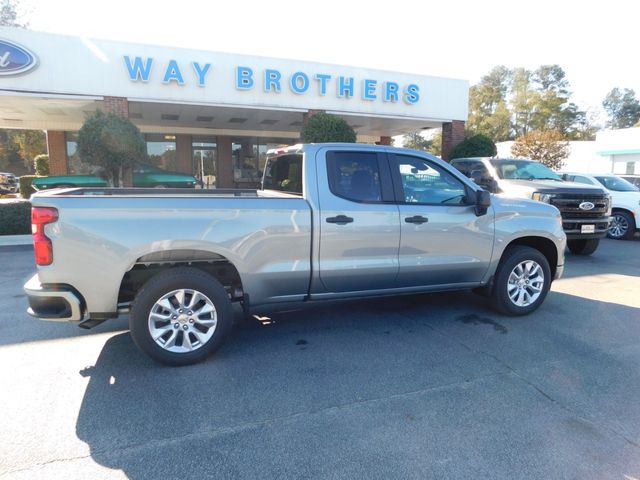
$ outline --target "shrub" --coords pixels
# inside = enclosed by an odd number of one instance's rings
[[[31,203],[26,201],[14,201],[16,202],[0,203],[0,235],[10,235],[31,234],[31,221],[30,217],[31,207]]]
[[[31,186],[33,179],[38,178],[38,175],[22,175],[19,180],[19,186],[20,194],[22,198],[29,199],[34,192],[35,194],[35,189]]]
[[[48,154],[37,155],[34,159],[34,164],[35,174],[38,176],[46,176],[50,175],[49,158]]]
[[[456,158],[475,157],[494,157],[497,153],[497,149],[495,143],[487,136],[482,134],[478,134],[467,138],[453,148],[449,156],[449,161]]]
[[[301,134],[302,142],[307,143],[339,142],[356,143],[356,134],[352,127],[343,119],[337,116],[320,112],[312,115],[302,129]]]

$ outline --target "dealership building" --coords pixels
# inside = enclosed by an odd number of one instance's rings
[[[91,166],[80,161],[76,152],[77,133],[87,115],[99,109],[129,118],[145,136],[150,163],[167,170],[190,173],[217,187],[249,187],[258,180],[267,150],[281,145],[298,143],[303,123],[319,111],[341,116],[355,129],[359,142],[389,144],[392,136],[433,128],[443,128],[443,158],[462,139],[467,115],[468,81],[302,61],[98,40],[0,27],[0,128],[46,130],[51,174],[91,173]]]

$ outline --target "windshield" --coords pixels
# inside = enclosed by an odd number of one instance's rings
[[[626,180],[619,177],[613,176],[597,176],[595,177],[606,189],[614,191],[626,192],[635,191],[640,191],[640,189],[632,184]]]
[[[496,170],[499,178],[504,179],[535,180],[556,180],[561,181],[560,177],[546,166],[540,163],[526,160],[490,160]]]

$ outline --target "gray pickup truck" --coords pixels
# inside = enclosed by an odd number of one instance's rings
[[[88,188],[45,191],[32,196],[32,220],[37,273],[25,286],[31,315],[47,320],[79,322],[84,328],[129,312],[131,334],[136,344],[153,359],[172,366],[200,362],[220,346],[232,324],[232,302],[240,302],[246,314],[301,302],[435,291],[475,289],[489,296],[494,307],[507,315],[525,315],[541,305],[553,280],[562,275],[566,242],[559,211],[553,206],[527,200],[494,197],[443,161],[425,153],[389,147],[357,144],[308,144],[286,148],[267,160],[261,190],[164,190]]]

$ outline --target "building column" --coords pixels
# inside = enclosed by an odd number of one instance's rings
[[[192,136],[187,134],[176,134],[176,154],[178,167],[178,171],[184,173],[191,175],[193,174]]]
[[[49,158],[50,175],[66,175],[68,172],[66,153],[65,131],[46,131],[47,150]]]
[[[454,147],[464,140],[465,121],[453,120],[454,121],[442,124],[442,148],[441,157],[445,160],[449,161],[449,155]]]
[[[129,114],[128,103],[128,99],[124,97],[116,97],[104,96],[103,99],[103,104],[105,111],[109,113],[113,113],[120,116],[124,118],[128,118]]]
[[[234,181],[232,159],[232,141],[231,137],[225,136],[217,136],[217,165],[216,188],[234,188]]]
[[[375,143],[379,145],[383,145],[390,146],[391,144],[391,140],[392,140],[391,136],[380,136],[380,138],[378,142]]]

